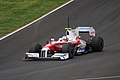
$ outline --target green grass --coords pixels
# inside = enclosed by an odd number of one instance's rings
[[[50,11],[66,2],[70,0],[0,0],[0,37],[1,37],[21,27],[29,23],[34,20]]]

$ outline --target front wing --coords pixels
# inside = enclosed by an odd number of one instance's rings
[[[50,56],[41,56],[41,54],[39,53],[30,53],[26,52],[24,58],[25,60],[29,60],[42,59],[57,59],[64,60],[69,59],[69,53],[53,53],[55,54],[49,57]]]

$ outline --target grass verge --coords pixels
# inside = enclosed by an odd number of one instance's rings
[[[0,37],[1,37],[21,27],[25,25],[47,13],[57,7],[70,0],[0,0]]]

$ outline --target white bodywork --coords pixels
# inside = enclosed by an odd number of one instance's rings
[[[80,36],[79,33],[89,33],[90,36],[93,37],[95,36],[95,29],[92,27],[77,27],[77,28],[69,30],[69,28],[66,33],[69,32],[69,35],[66,34],[66,35],[68,39],[68,40],[73,41],[77,40],[76,39],[76,37]],[[66,27],[66,29],[67,29],[67,28]]]
[[[58,58],[62,60],[65,60],[69,58],[69,54],[67,53],[53,53],[55,54],[50,57],[38,57],[41,55],[38,53],[30,53],[26,52],[26,55],[28,55],[28,58],[40,58],[40,59],[44,58],[48,59],[46,58],[50,59],[49,58],[53,59],[51,58],[55,59],[53,58]]]
[[[58,58],[62,60],[65,60],[69,58],[69,53],[53,53],[55,54],[50,57],[46,56],[49,54],[47,53],[49,50],[49,48],[42,48],[41,53],[30,53],[26,52],[27,57],[30,58],[40,58],[40,59],[44,58],[48,59],[46,58],[52,58],[50,59],[54,58],[52,59],[57,58]]]
[[[27,56],[31,58],[32,57],[39,57],[39,53],[30,53],[26,52]]]
[[[80,39],[81,44],[77,46],[80,48],[77,50],[77,53],[81,53],[85,51],[86,43],[85,41],[81,40]]]
[[[67,53],[56,53],[51,57],[54,58],[60,58],[61,60],[65,60],[69,58],[69,54]]]
[[[92,38],[95,36],[95,29],[92,27],[76,27],[75,29],[67,28],[69,29],[65,28],[67,29],[66,35],[68,39],[68,42],[75,41],[76,41],[77,36],[79,39],[80,37],[79,33],[89,33],[91,39]],[[77,46],[80,48],[77,50],[77,53],[80,53],[85,51],[86,43],[85,41],[80,39],[81,44]],[[69,34],[67,34],[68,31]]]
[[[41,53],[40,57],[47,57],[47,53],[49,50],[49,48],[43,48],[41,49]]]
[[[75,30],[76,34],[79,35],[79,32],[84,32],[89,33],[90,36],[95,36],[95,29],[92,27],[77,27]]]

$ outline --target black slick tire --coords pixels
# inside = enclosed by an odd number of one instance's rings
[[[74,56],[75,51],[74,50],[74,45],[73,45],[69,43],[68,44],[64,44],[62,48],[62,52],[65,53],[69,53],[69,59],[72,59]]]
[[[33,43],[29,50],[29,53],[40,53],[42,48],[42,46],[41,45],[37,43]]]
[[[104,42],[103,38],[99,36],[96,36],[92,38],[90,45],[93,51],[96,52],[101,52],[103,50],[104,46]]]

